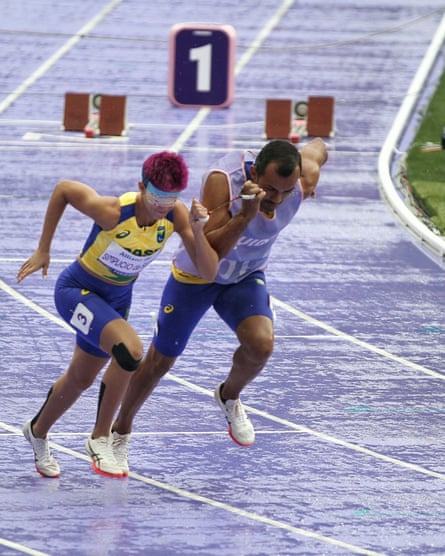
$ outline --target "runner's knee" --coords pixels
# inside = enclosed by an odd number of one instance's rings
[[[112,354],[119,365],[123,369],[127,371],[135,371],[138,367],[142,359],[142,354],[133,355],[129,350],[125,344],[123,342],[114,345],[112,349]]]

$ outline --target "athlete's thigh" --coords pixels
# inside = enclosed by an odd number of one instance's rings
[[[102,369],[108,361],[108,357],[101,357],[90,354],[77,345],[76,345],[74,349],[73,355],[67,370],[68,379],[77,384],[82,384],[83,389],[89,387],[94,381],[97,375]]]
[[[85,351],[95,356],[104,357],[109,355],[101,349],[101,335],[103,330],[108,323],[117,319],[126,319],[131,301],[131,293],[129,299],[109,300],[94,292],[77,287],[56,287],[55,300],[57,309],[64,320],[75,330],[77,337],[77,344]]]
[[[258,271],[251,274],[238,283],[225,286],[217,298],[214,304],[215,310],[218,314],[235,333],[240,323],[249,317],[256,316],[264,316],[273,321],[273,316],[270,304],[270,296],[267,289],[264,272]]]
[[[214,284],[189,284],[179,282],[170,276],[164,288],[160,304],[157,322],[157,327],[153,340],[154,347],[162,354],[169,357],[177,357],[183,352],[192,333],[199,321],[212,304],[217,293],[218,286]]]

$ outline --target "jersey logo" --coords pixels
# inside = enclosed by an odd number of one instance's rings
[[[129,230],[124,230],[120,232],[114,236],[119,239],[122,239],[129,236],[131,233],[131,231]]]
[[[166,229],[165,225],[161,225],[163,226],[158,226],[157,231],[157,237],[156,239],[158,243],[162,243],[165,239]]]

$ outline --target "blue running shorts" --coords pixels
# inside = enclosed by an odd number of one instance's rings
[[[103,329],[107,323],[113,320],[123,318],[127,320],[131,304],[133,283],[125,286],[118,286],[101,281],[85,271],[77,261],[62,271],[56,282],[54,296],[56,307],[61,316],[76,332],[76,344],[89,354],[100,357],[111,357],[100,348],[100,337]]]
[[[262,315],[273,319],[264,273],[260,270],[250,274],[238,283],[225,285],[215,283],[205,284],[192,284],[179,282],[171,274],[166,284],[161,300],[158,318],[157,330],[153,339],[154,345],[159,352],[168,357],[177,357],[183,352],[194,329],[207,310],[212,306],[225,323],[235,332],[241,321],[250,316]]]

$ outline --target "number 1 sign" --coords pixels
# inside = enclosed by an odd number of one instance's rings
[[[232,26],[226,25],[186,24],[176,24],[171,28],[169,44],[170,58],[168,95],[171,102],[177,106],[222,108],[227,106],[232,102],[234,86],[235,32]]]

